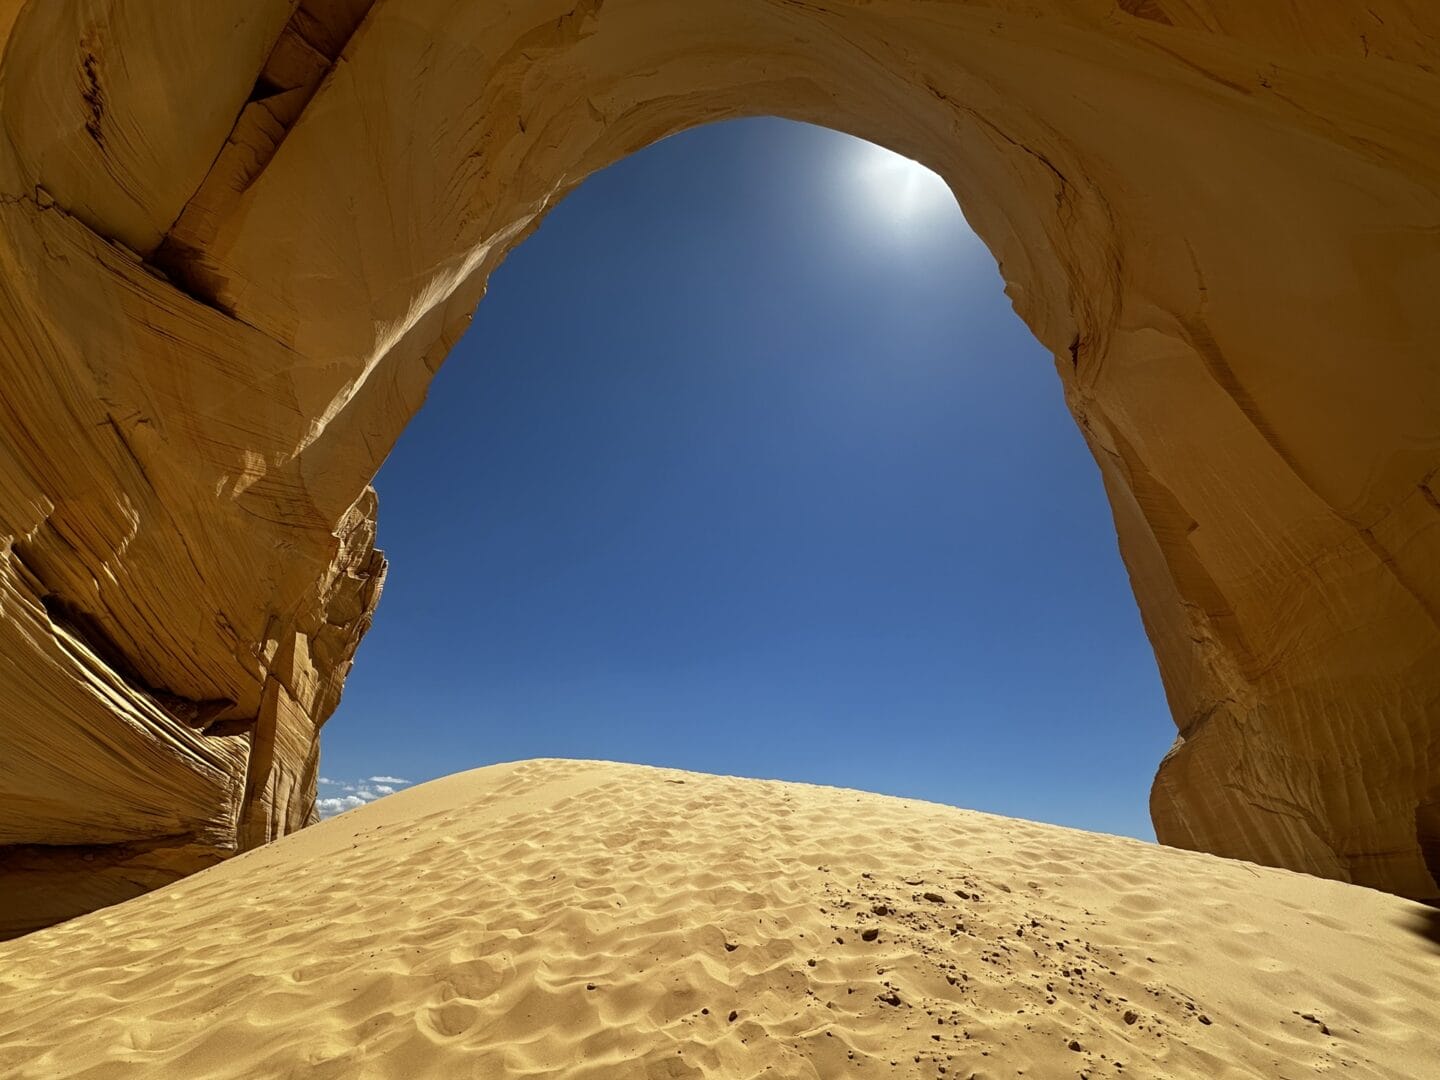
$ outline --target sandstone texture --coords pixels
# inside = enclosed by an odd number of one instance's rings
[[[1440,138],[1440,8],[1427,0],[871,0],[205,0],[0,0],[0,929],[13,932],[115,901],[297,829],[313,819],[318,730],[332,711],[385,579],[370,480],[481,298],[489,271],[585,175],[671,132],[732,116],[771,114],[837,127],[917,159],[944,175],[997,260],[1016,310],[1054,355],[1068,401],[1104,475],[1123,552],[1180,733],[1155,780],[1151,809],[1162,841],[1424,897],[1440,895]]]

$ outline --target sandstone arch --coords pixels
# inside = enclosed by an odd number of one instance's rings
[[[554,201],[595,169],[669,132],[723,117],[763,113],[828,124],[920,159],[946,177],[998,260],[1017,311],[1055,355],[1068,402],[1101,467],[1131,576],[1180,732],[1155,781],[1151,807],[1161,840],[1424,896],[1440,894],[1418,838],[1440,769],[1440,372],[1431,343],[1440,336],[1440,146],[1435,135],[1439,10],[1418,2],[1249,4],[1248,0],[522,0],[504,5],[465,0],[11,0],[0,3],[0,357],[0,846],[11,931],[124,897],[305,824],[313,814],[317,730],[332,710],[383,581],[370,479],[481,296],[487,274]]]

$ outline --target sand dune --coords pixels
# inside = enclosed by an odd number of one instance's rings
[[[1440,1077],[1440,961],[1428,908],[1361,888],[1120,839],[865,793],[592,762],[534,761],[467,772],[384,799],[151,894],[0,946],[0,1075],[8,1077],[731,1077],[1152,1078]]]

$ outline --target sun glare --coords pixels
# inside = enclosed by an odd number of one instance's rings
[[[934,220],[938,214],[956,209],[954,198],[948,186],[940,176],[922,164],[874,144],[857,142],[853,172],[867,205],[874,210],[878,210],[889,224],[897,228],[911,228]]]

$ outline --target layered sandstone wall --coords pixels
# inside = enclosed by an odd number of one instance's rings
[[[370,480],[480,299],[488,273],[558,199],[591,172],[669,133],[724,117],[769,113],[824,124],[879,142],[939,170],[998,260],[1016,310],[1047,346],[1110,492],[1121,546],[1180,730],[1151,796],[1161,840],[1430,897],[1440,886],[1440,361],[1440,137],[1440,8],[1402,1],[1252,4],[1245,0],[806,0],[529,0],[500,6],[472,0],[0,0],[0,708],[0,924],[16,930],[123,897],[305,824],[313,817],[317,732],[333,708],[384,581]]]

